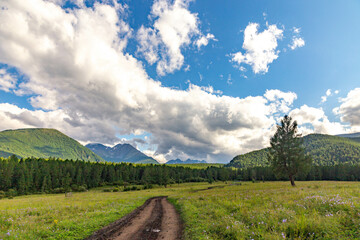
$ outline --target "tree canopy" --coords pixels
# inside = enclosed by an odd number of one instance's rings
[[[285,115],[281,121],[280,125],[277,125],[277,129],[275,134],[270,140],[270,146],[268,153],[268,159],[270,164],[273,169],[275,174],[279,176],[288,176],[292,186],[296,186],[294,180],[296,175],[299,173],[305,174],[304,173],[310,170],[312,160],[310,156],[305,154],[305,149],[303,146],[303,141],[300,134],[298,134],[297,129],[297,122],[292,120],[290,116]]]

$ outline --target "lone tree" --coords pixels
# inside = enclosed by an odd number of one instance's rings
[[[310,156],[305,154],[305,150],[302,145],[303,141],[300,134],[297,133],[297,122],[292,120],[292,118],[286,115],[281,121],[281,125],[277,125],[277,130],[275,134],[270,141],[271,147],[268,153],[268,159],[274,171],[277,176],[282,176],[289,177],[292,186],[295,186],[294,177],[299,173],[305,174],[309,171],[311,164],[312,160]]]

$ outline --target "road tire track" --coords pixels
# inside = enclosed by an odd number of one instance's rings
[[[178,240],[182,239],[183,226],[180,217],[175,208],[171,203],[169,203],[166,197],[156,197],[149,199],[141,206],[126,216],[103,228],[86,238],[86,240],[161,240]]]

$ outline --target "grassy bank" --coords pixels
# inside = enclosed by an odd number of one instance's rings
[[[225,183],[207,184],[203,183],[174,185],[167,188],[159,188],[130,192],[104,192],[100,189],[82,193],[73,193],[72,197],[67,197],[63,194],[53,195],[32,195],[0,200],[0,239],[82,239],[94,231],[127,214],[153,196],[168,195],[180,210],[185,223],[185,239],[335,239],[358,239],[360,235],[360,182],[297,182],[298,186],[292,189],[287,182],[248,183],[240,184]]]

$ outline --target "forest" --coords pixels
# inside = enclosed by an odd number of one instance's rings
[[[207,182],[211,183],[215,181],[264,181],[287,180],[287,178],[277,178],[270,167],[256,167],[244,169],[239,169],[224,167],[209,167],[205,169],[200,169],[178,166],[173,166],[149,164],[113,163],[100,163],[70,160],[33,158],[20,159],[15,156],[7,158],[0,158],[0,198],[6,196],[12,196],[36,193],[62,193],[72,191],[86,191],[87,189],[105,186],[121,186],[125,187],[133,185],[143,185],[143,188],[150,188],[154,185],[159,185],[166,186],[170,184],[189,182]],[[304,175],[298,175],[295,180],[328,180],[351,181],[360,181],[360,165],[356,164],[339,164],[334,166],[313,166],[308,174]]]
[[[83,191],[87,189],[109,185],[121,186],[134,185],[143,185],[149,187],[153,184],[166,186],[170,184],[186,182],[207,182],[232,180],[236,179],[236,171],[230,168],[211,167],[204,169],[194,169],[186,167],[149,164],[111,163],[100,163],[70,160],[33,158],[19,159],[14,155],[8,158],[0,158],[0,191],[6,192],[10,191],[14,195],[20,195],[32,193],[57,193],[71,191]]]
[[[360,164],[360,142],[355,139],[357,138],[346,138],[342,137],[318,134],[309,134],[303,138],[303,145],[305,149],[305,152],[311,156],[313,160],[313,164],[319,166],[334,166],[340,164],[348,164],[353,165]],[[243,168],[264,167],[269,166],[267,154],[269,149],[265,148],[263,149],[254,151],[234,157],[229,164],[226,165],[229,167]]]

